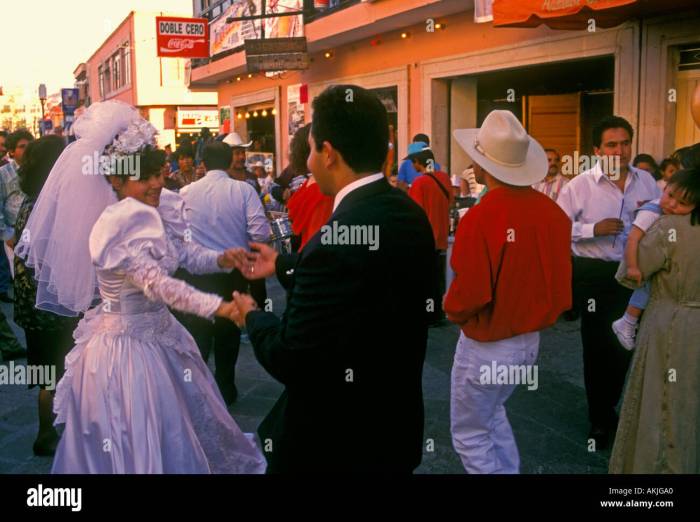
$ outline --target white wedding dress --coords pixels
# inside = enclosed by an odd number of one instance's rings
[[[76,345],[66,358],[66,373],[57,386],[54,407],[57,417],[56,424],[65,424],[52,469],[52,473],[264,473],[266,461],[250,435],[243,434],[228,412],[217,386],[192,337],[170,312],[168,307],[211,319],[222,300],[218,296],[201,292],[170,276],[181,265],[194,274],[223,271],[217,265],[218,253],[189,241],[183,200],[176,194],[163,190],[158,210],[130,197],[107,207],[93,227],[90,237],[90,253],[96,269],[98,284],[103,303],[87,312],[74,333]]]

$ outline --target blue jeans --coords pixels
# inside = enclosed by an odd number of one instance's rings
[[[648,303],[650,296],[650,283],[646,282],[641,288],[635,290],[630,298],[629,305],[637,308],[641,310],[645,309]]]

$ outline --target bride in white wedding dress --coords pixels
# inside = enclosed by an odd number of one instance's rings
[[[18,244],[17,251],[34,269],[38,284],[37,307],[71,316],[88,309],[74,334],[76,345],[66,358],[66,371],[57,388],[54,405],[56,424],[66,425],[53,463],[53,473],[263,473],[266,461],[250,436],[242,433],[228,412],[216,384],[192,337],[170,312],[167,307],[207,318],[231,316],[233,305],[212,294],[204,293],[171,276],[180,265],[193,274],[232,270],[232,252],[214,252],[191,241],[184,213],[184,202],[177,194],[164,190],[160,168],[165,160],[163,153],[153,148],[154,128],[131,107],[116,101],[93,104],[75,125],[79,140],[67,147],[51,173],[25,228],[28,232]],[[116,176],[88,175],[75,166],[94,150],[102,152],[107,144],[106,157],[133,155],[139,159],[138,179]],[[90,308],[95,302],[97,286],[101,302]]]

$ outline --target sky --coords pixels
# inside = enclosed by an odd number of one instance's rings
[[[192,16],[192,0],[32,0],[28,1],[0,0],[0,32],[2,44],[0,63],[0,85],[6,90],[13,87],[22,87],[37,92],[39,83],[46,84],[48,93],[52,94],[65,87],[74,87],[73,72],[78,65],[88,59],[91,55],[132,10],[145,11],[164,11]]]

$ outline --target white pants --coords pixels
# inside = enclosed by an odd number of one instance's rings
[[[483,373],[494,366],[532,366],[536,361],[539,349],[539,332],[533,332],[494,342],[481,342],[468,338],[462,333],[456,347],[451,379],[451,430],[453,445],[468,473],[519,473],[520,461],[517,447],[504,405],[518,383],[498,384],[484,384]]]

